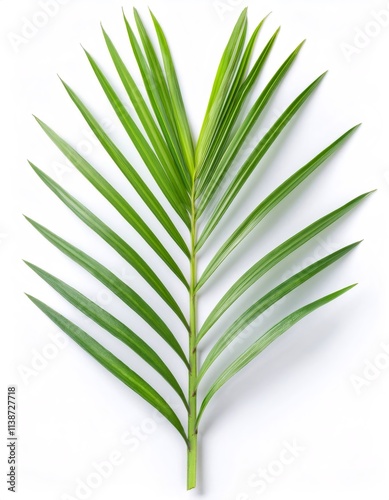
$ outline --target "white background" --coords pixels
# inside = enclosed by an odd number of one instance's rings
[[[386,363],[382,343],[389,345],[388,319],[389,181],[388,151],[389,109],[388,87],[389,3],[381,1],[270,1],[152,0],[135,3],[149,24],[147,5],[155,12],[167,34],[173,52],[194,133],[198,133],[216,67],[227,38],[242,8],[248,4],[250,30],[271,10],[258,44],[256,53],[280,24],[283,30],[260,80],[255,96],[293,48],[304,38],[308,40],[298,59],[258,125],[248,148],[298,93],[325,69],[331,70],[320,87],[268,154],[201,256],[201,270],[225,238],[257,202],[349,127],[362,121],[363,125],[347,145],[267,218],[226,263],[200,297],[200,321],[237,277],[262,255],[302,227],[361,193],[378,187],[378,191],[359,208],[271,272],[244,296],[210,333],[202,352],[233,318],[285,275],[350,242],[365,239],[358,249],[283,301],[224,357],[224,363],[247,347],[257,334],[294,309],[329,292],[358,281],[360,286],[297,325],[219,392],[210,405],[201,425],[199,489],[185,493],[186,456],[182,440],[169,424],[159,420],[151,408],[69,341],[53,352],[52,345],[58,330],[23,296],[25,291],[42,299],[81,325],[157,387],[172,404],[178,403],[168,388],[135,356],[69,306],[23,264],[25,258],[63,278],[123,320],[160,352],[184,385],[185,373],[156,335],[99,284],[44,240],[21,216],[27,214],[93,255],[124,279],[157,308],[184,346],[186,338],[178,322],[129,266],[93,234],[55,198],[30,169],[25,159],[29,158],[91,208],[149,260],[186,308],[186,299],[180,286],[140,239],[77,172],[70,168],[30,115],[35,113],[81,150],[138,209],[184,266],[184,262],[90,133],[59,82],[57,72],[78,91],[102,121],[111,123],[110,133],[146,179],[150,179],[106,101],[78,43],[95,55],[120,90],[120,84],[101,37],[100,20],[134,69],[121,16],[122,1],[69,0],[23,43],[14,42],[27,20],[38,19],[42,8],[37,1],[0,1],[1,94],[0,231],[0,300],[2,316],[0,418],[0,498],[11,498],[5,487],[6,433],[6,386],[17,384],[19,401],[18,494],[21,500],[42,500],[88,498],[126,500],[202,498],[216,500],[286,499],[389,499],[389,398],[389,367],[382,366],[359,392],[351,380],[362,377],[368,363]],[[271,472],[287,443],[296,442],[300,450],[275,478]],[[96,476],[94,464],[119,457],[119,464],[103,479]],[[84,481],[102,483],[83,495],[76,488]],[[270,469],[269,482],[258,484],[259,468]],[[380,25],[374,21],[374,13],[384,10]],[[130,18],[132,4],[123,4]],[[222,368],[218,365],[205,384]],[[51,354],[49,362],[39,356]],[[364,39],[360,30],[371,33]],[[138,427],[144,430],[134,439]]]

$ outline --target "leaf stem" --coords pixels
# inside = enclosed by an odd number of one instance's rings
[[[196,484],[197,456],[197,429],[196,425],[197,407],[197,396],[196,392],[197,380],[197,348],[196,344],[197,328],[197,299],[196,295],[197,275],[196,239],[197,233],[195,180],[193,178],[191,198],[191,246],[190,269],[190,288],[189,292],[190,298],[190,320],[189,343],[189,381],[188,385],[189,391],[188,438],[189,442],[188,446],[187,467],[187,490],[195,488]]]

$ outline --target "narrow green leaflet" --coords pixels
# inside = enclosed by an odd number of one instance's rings
[[[150,71],[153,76],[154,80],[157,84],[161,101],[164,109],[177,136],[177,128],[174,119],[174,114],[168,87],[162,68],[156,53],[148,35],[145,27],[135,7],[134,8],[134,17],[142,45],[148,64]]]
[[[104,177],[100,174],[73,148],[49,127],[36,117],[36,120],[51,140],[88,181],[101,193],[122,216],[140,235],[166,264],[187,288],[189,288],[187,281],[181,270],[178,266],[175,261],[148,226],[137,213],[119,193],[106,181]]]
[[[180,170],[151,112],[128,69],[124,63],[112,41],[105,31],[102,29],[106,44],[118,74],[135,110],[150,141],[160,161],[164,167],[175,190],[181,193],[184,201],[189,208],[190,202],[188,194],[189,186],[183,181]]]
[[[134,8],[134,15],[137,26],[150,67],[161,89],[166,108],[168,107],[172,123],[175,129],[182,156],[191,175],[193,175],[194,167],[194,154],[193,143],[189,126],[174,65],[166,38],[159,24],[151,12],[150,12],[157,35],[165,70],[164,74],[157,55],[146,29],[137,10]]]
[[[235,177],[230,184],[207,223],[200,237],[197,247],[199,249],[204,244],[234,200],[260,161],[283,130],[301,107],[312,94],[322,80],[325,74],[317,79],[302,92],[293,102],[264,136],[259,142],[242,166]]]
[[[159,60],[145,28],[136,8],[133,9],[134,17],[144,53],[145,53],[149,68],[154,80],[157,84],[160,98],[165,112],[168,117],[177,138],[178,140],[178,132],[174,118],[174,114],[170,95],[167,83]],[[181,147],[180,150],[182,154]]]
[[[109,371],[130,388],[160,412],[178,431],[187,443],[187,436],[179,419],[172,409],[167,403],[149,384],[95,340],[84,331],[41,301],[30,295],[27,295],[29,299],[61,329],[79,345]]]
[[[86,270],[110,290],[151,326],[151,328],[165,340],[186,364],[188,363],[185,355],[179,343],[169,328],[157,314],[137,293],[110,271],[94,259],[89,256],[84,252],[67,242],[46,228],[31,219],[26,219],[49,241],[62,252]]]
[[[254,36],[258,35],[260,28],[265,20],[263,20],[258,26],[252,37],[244,55],[237,75],[235,79],[235,87],[231,92],[226,106],[227,108],[209,151],[204,161],[204,166],[199,180],[197,197],[200,197],[204,190],[212,181],[214,171],[221,160],[229,145],[228,140],[233,132],[233,128],[247,98],[250,94],[271,52],[271,50],[276,40],[280,29],[277,29],[259,56],[248,76],[243,82],[241,76],[245,73],[255,41]],[[206,206],[207,201],[203,202],[201,197],[201,203],[199,207],[199,216]]]
[[[169,203],[189,228],[190,226],[190,220],[189,215],[181,196],[180,192],[173,189],[169,178],[164,168],[151,147],[131,117],[125,106],[120,99],[109,82],[107,78],[92,56],[85,50],[86,55],[99,82],[118,117],[151,174]]]
[[[182,147],[184,157],[191,172],[194,170],[194,148],[192,136],[187,115],[182,97],[181,91],[176,72],[173,59],[171,53],[166,37],[159,23],[151,11],[150,11],[157,35],[162,55],[165,70],[166,78],[168,85],[172,102],[172,107],[175,120],[177,124],[177,129]]]
[[[226,133],[225,129],[228,122],[228,118],[234,108],[236,95],[245,77],[258,36],[262,26],[266,18],[259,23],[259,24],[251,36],[241,59],[229,91],[221,110],[219,118],[216,123],[214,129],[213,139],[210,144],[209,148],[204,158],[200,177],[202,179],[206,179],[208,175],[216,156],[221,154],[220,150],[223,150],[223,146],[225,145]],[[199,184],[198,191],[200,188]]]
[[[372,192],[368,192],[359,196],[332,212],[314,222],[278,246],[257,262],[236,281],[220,300],[211,312],[205,321],[198,334],[198,342],[200,340],[232,304],[250,287],[260,278],[272,268],[300,247],[354,208]]]
[[[122,153],[108,136],[87,108],[72,89],[66,83],[62,81],[63,84],[70,97],[106,151],[121,171],[137,192],[147,206],[171,237],[184,253],[188,255],[188,249],[180,233],[169,217],[165,210],[147,185]]]
[[[320,166],[331,156],[337,151],[356,129],[359,125],[349,130],[321,152],[314,158],[285,181],[260,203],[238,227],[226,241],[217,252],[207,267],[207,272],[217,268],[227,257],[270,211],[272,210],[295,189]]]
[[[166,365],[153,349],[129,328],[109,313],[93,302],[69,285],[47,272],[31,263],[25,261],[25,263],[56,291],[70,303],[108,332],[120,340],[129,347],[143,359],[163,377],[177,393],[187,408],[188,406],[185,395],[177,381],[169,369]]]
[[[139,254],[111,229],[88,209],[66,191],[52,179],[33,164],[29,162],[33,169],[40,178],[63,203],[106,242],[142,276],[145,280],[160,296],[178,316],[187,329],[189,329],[188,323],[183,313],[177,303],[168,290],[155,273]]]
[[[233,99],[236,97],[236,93],[240,91],[242,85],[245,80],[252,57],[253,52],[260,32],[263,25],[268,16],[266,16],[257,26],[250,38],[248,42],[238,65],[234,76],[232,82],[225,104],[223,105],[222,120],[223,122],[226,116],[225,111],[232,106]],[[217,142],[217,137],[215,134],[214,138]],[[255,64],[256,66],[258,61],[257,60]]]
[[[249,363],[274,341],[303,318],[317,309],[325,305],[344,294],[355,286],[354,284],[324,297],[301,308],[289,315],[274,326],[269,330],[253,344],[240,356],[220,375],[212,386],[202,402],[197,421],[199,422],[205,409],[209,402],[218,390],[232,377]]]
[[[198,375],[198,384],[213,363],[235,338],[243,331],[258,317],[278,301],[298,287],[335,262],[344,256],[361,243],[357,242],[341,249],[323,258],[294,275],[273,289],[247,309],[223,334],[214,345],[204,361]]]
[[[196,148],[195,156],[196,172],[200,173],[213,136],[218,123],[219,115],[222,110],[224,101],[227,95],[235,75],[243,48],[247,30],[247,9],[244,9],[237,22],[223,54],[217,71],[203,123],[199,136]]]
[[[174,158],[180,176],[188,192],[189,192],[191,187],[189,170],[186,165],[179,144],[174,125],[171,121],[162,96],[158,81],[149,66],[141,49],[133,31],[125,15],[123,14],[131,46],[135,57],[152,107],[164,137],[169,147],[170,152]]]
[[[227,149],[222,158],[216,167],[214,173],[205,188],[202,194],[198,209],[199,216],[212,198],[228,170],[231,166],[233,162],[251,131],[261,115],[266,106],[296,59],[304,43],[303,41],[290,55],[276,72],[256,101],[232,138]],[[203,189],[200,185],[199,189]]]
[[[238,114],[242,105],[242,104],[249,93],[253,88],[253,86],[257,81],[260,73],[265,63],[269,56],[280,31],[280,27],[278,27],[267,43],[255,62],[247,77],[240,82],[242,84],[237,89],[237,99],[236,103]],[[262,26],[267,17],[261,21],[253,35],[247,47],[245,58],[251,58],[251,53],[253,49],[253,45],[249,45],[255,43],[254,37],[257,37],[258,31]],[[244,63],[244,67],[247,69],[248,65]],[[243,69],[242,74],[245,73]]]

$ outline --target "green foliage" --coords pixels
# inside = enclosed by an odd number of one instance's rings
[[[187,354],[182,348],[175,333],[169,328],[153,306],[102,264],[39,223],[27,219],[47,240],[111,291],[135,314],[142,318],[169,346],[188,372],[188,388],[181,387],[168,365],[144,340],[141,332],[136,333],[106,310],[57,277],[30,263],[29,267],[67,301],[137,354],[163,378],[182,402],[188,416],[187,431],[173,409],[152,386],[75,324],[36,298],[28,296],[37,307],[103,366],[164,415],[184,439],[188,452],[188,490],[196,485],[197,438],[200,420],[206,407],[219,389],[274,341],[304,317],[348,291],[353,285],[311,302],[283,319],[265,333],[258,332],[246,351],[225,367],[210,387],[203,386],[203,376],[243,330],[275,303],[349,253],[359,242],[341,248],[292,276],[258,299],[225,330],[221,331],[200,367],[198,357],[202,339],[234,302],[270,270],[358,205],[369,193],[359,196],[300,230],[263,256],[226,291],[201,326],[197,325],[197,294],[212,278],[214,273],[265,217],[310,176],[347,141],[357,127],[350,129],[287,179],[264,199],[227,238],[212,258],[201,275],[197,277],[197,258],[217,227],[225,222],[235,200],[243,195],[245,185],[260,162],[292,119],[307,102],[325,76],[319,76],[296,97],[258,142],[245,160],[237,160],[250,134],[294,63],[302,47],[303,42],[292,52],[266,84],[248,111],[242,112],[276,43],[279,28],[267,42],[251,66],[256,42],[266,18],[260,22],[246,44],[247,14],[245,9],[237,21],[219,64],[198,140],[194,141],[167,38],[156,18],[151,14],[159,48],[153,43],[138,13],[134,10],[137,35],[124,15],[124,21],[131,47],[147,93],[143,95],[111,39],[103,28],[103,34],[113,65],[133,107],[136,118],[128,110],[128,103],[117,94],[107,75],[87,51],[86,56],[101,88],[160,191],[157,196],[98,122],[93,113],[71,88],[63,81],[66,91],[105,150],[175,244],[177,254],[169,252],[137,211],[95,168],[49,126],[37,119],[45,133],[88,181],[116,210],[150,247],[188,295],[189,313],[182,311],[169,285],[160,279],[156,270],[120,236],[90,210],[35,165],[30,165],[42,181],[75,215],[130,264],[176,315],[189,335]],[[187,237],[183,236],[159,200],[163,196],[188,229]],[[236,162],[239,168],[224,190],[220,186]],[[188,269],[181,269],[176,258],[181,251],[188,259]],[[198,411],[197,397],[205,393]],[[199,220],[204,229],[199,233]]]

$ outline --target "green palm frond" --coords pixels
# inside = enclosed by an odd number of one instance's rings
[[[160,375],[180,399],[187,413],[187,429],[175,411],[151,385],[74,323],[36,298],[28,295],[32,302],[60,328],[109,371],[164,415],[184,439],[188,457],[188,490],[196,486],[197,438],[203,413],[217,391],[275,340],[306,316],[350,290],[352,285],[313,301],[285,317],[264,333],[258,332],[250,346],[231,363],[225,362],[225,367],[209,387],[205,387],[204,376],[217,359],[222,359],[225,350],[249,324],[284,297],[349,253],[359,242],[343,247],[293,275],[259,298],[218,335],[201,365],[198,358],[203,338],[236,301],[269,271],[360,204],[370,193],[360,195],[305,227],[259,258],[223,295],[200,326],[197,322],[197,297],[218,269],[264,218],[321,166],[351,137],[357,127],[352,127],[284,181],[256,206],[227,238],[210,260],[200,276],[197,270],[198,257],[213,238],[214,231],[227,220],[233,202],[243,195],[245,186],[260,162],[301,108],[306,105],[324,78],[322,74],[294,98],[245,159],[238,161],[250,134],[299,55],[304,41],[292,51],[260,92],[249,109],[244,112],[248,99],[254,95],[259,77],[276,44],[279,28],[273,33],[256,59],[252,62],[255,45],[266,18],[260,22],[247,42],[247,9],[240,16],[223,53],[216,74],[198,140],[194,140],[168,41],[157,19],[151,12],[157,43],[153,43],[139,13],[134,9],[136,32],[124,14],[124,25],[145,89],[143,94],[108,34],[103,29],[103,36],[114,67],[134,110],[130,112],[127,100],[119,96],[109,78],[90,53],[85,51],[91,69],[130,140],[158,187],[158,194],[154,193],[138,171],[99,123],[91,110],[67,83],[62,82],[68,95],[114,163],[142,200],[175,247],[175,252],[169,251],[145,221],[141,214],[79,153],[49,126],[36,117],[43,131],[75,167],[139,235],[171,273],[188,297],[188,311],[183,311],[169,284],[162,281],[155,266],[145,260],[131,245],[71,194],[30,161],[32,169],[53,193],[86,225],[132,266],[166,304],[188,335],[188,345],[185,352],[173,331],[155,308],[105,266],[46,227],[27,217],[33,227],[53,245],[111,291],[135,314],[144,320],[167,344],[187,372],[188,387],[182,387],[164,359],[137,333],[102,307],[59,278],[28,262],[28,266],[68,302],[134,352]],[[169,214],[170,207],[187,229],[187,237],[176,225]],[[187,269],[183,269],[178,263],[182,253],[188,260]],[[205,394],[199,406],[197,394]],[[239,168],[231,176],[232,166]],[[228,173],[230,180],[223,189]]]

